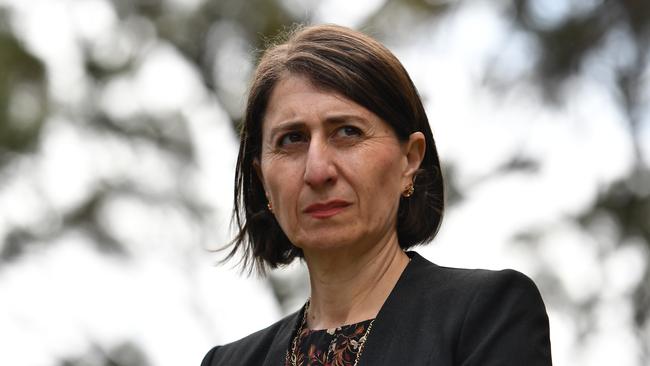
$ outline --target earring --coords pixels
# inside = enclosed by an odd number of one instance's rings
[[[273,208],[271,203],[270,201],[267,203],[267,207],[270,212],[273,213]]]
[[[402,196],[406,198],[411,197],[415,190],[413,183],[410,183],[402,193]]]

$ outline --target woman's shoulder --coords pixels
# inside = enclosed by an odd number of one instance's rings
[[[265,328],[236,341],[223,345],[213,347],[205,356],[200,366],[234,365],[262,365],[267,358],[273,353],[275,344],[284,344],[278,338],[291,333],[300,312],[296,312],[288,316]]]
[[[478,269],[464,270],[441,268],[442,272],[452,273],[458,282],[463,284],[456,293],[461,293],[463,307],[461,312],[456,313],[458,327],[457,358],[474,364],[487,364],[489,360],[501,360],[502,364],[551,365],[551,350],[548,317],[543,299],[535,283],[527,276],[520,272],[510,269],[496,271]]]
[[[498,270],[456,268],[440,266],[425,259],[416,253],[412,258],[412,266],[405,275],[395,297],[400,300],[409,298],[418,304],[437,309],[431,317],[441,313],[445,314],[443,322],[451,328],[471,328],[474,319],[482,326],[486,320],[498,320],[507,317],[534,319],[535,323],[542,325],[548,323],[545,305],[537,286],[530,277],[518,271],[510,269]]]
[[[436,292],[455,293],[461,296],[465,295],[470,297],[490,295],[502,295],[507,293],[513,295],[522,294],[540,296],[538,289],[533,280],[521,272],[511,269],[496,270],[459,268],[442,266],[432,263],[415,252],[412,256],[413,267],[408,275],[411,281],[418,283],[419,288],[430,288]]]
[[[548,319],[544,303],[536,285],[528,276],[511,269],[502,270],[468,269],[439,266],[425,259],[418,254],[410,254],[411,262],[388,301],[387,310],[382,317],[388,325],[384,328],[407,337],[416,329],[419,338],[409,338],[413,343],[421,339],[427,340],[420,348],[431,353],[431,359],[443,364],[449,360],[457,360],[459,364],[492,364],[496,359],[498,364],[550,365],[550,351]],[[439,345],[433,351],[428,348],[432,339]]]

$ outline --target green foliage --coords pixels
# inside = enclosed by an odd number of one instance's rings
[[[36,146],[46,112],[46,97],[44,67],[38,59],[25,50],[21,43],[11,34],[0,32],[0,166],[9,159],[9,154],[23,152],[31,150]]]
[[[641,80],[647,76],[650,51],[650,0],[602,0],[586,11],[572,12],[553,24],[542,24],[532,11],[535,0],[511,0],[494,6],[506,5],[505,16],[517,31],[523,32],[534,40],[538,53],[529,55],[534,71],[530,81],[550,102],[549,107],[563,106],[562,89],[568,81],[581,74],[587,61],[603,47],[604,40],[615,31],[624,31],[634,48],[635,57],[612,70],[616,80],[611,92],[619,101],[636,144],[634,169],[620,181],[602,189],[597,199],[587,211],[568,218],[589,230],[594,217],[604,214],[615,221],[621,234],[620,242],[637,237],[650,248],[650,193],[633,187],[650,187],[650,162],[643,161],[638,140],[641,112],[645,107]],[[110,82],[133,72],[140,55],[136,52],[120,64],[114,65],[95,58],[86,46],[83,50],[85,71],[92,88],[86,105],[68,109],[53,105],[47,90],[46,68],[38,57],[30,53],[20,41],[19,30],[0,26],[0,169],[21,154],[28,154],[38,148],[42,131],[48,116],[61,113],[96,133],[135,146],[141,144],[154,146],[183,165],[195,164],[196,155],[184,115],[173,114],[161,116],[142,113],[122,119],[107,115],[94,97]],[[164,0],[111,0],[121,27],[135,22],[143,26],[132,30],[141,38],[174,46],[200,73],[201,80],[207,91],[224,105],[228,103],[219,93],[220,85],[214,74],[214,56],[224,51],[217,45],[227,34],[215,34],[219,24],[231,25],[244,40],[253,60],[258,50],[263,49],[267,41],[295,23],[310,21],[309,15],[298,17],[289,12],[280,0],[230,0],[204,1],[195,9],[180,12]],[[99,218],[101,207],[114,195],[127,194],[152,203],[168,200],[179,206],[198,222],[204,221],[205,212],[179,189],[173,197],[164,198],[151,195],[132,181],[111,181],[107,178],[79,203],[59,213],[61,225],[45,231],[29,227],[12,227],[0,241],[0,263],[18,260],[35,242],[46,242],[71,229],[82,229],[103,253],[126,255],[128,250]],[[418,27],[443,19],[463,3],[448,1],[404,0],[386,2],[373,14],[369,14],[361,28],[383,39],[395,42],[413,36]],[[134,345],[126,344],[107,351],[98,348],[78,357],[63,360],[61,365],[146,365],[147,361]],[[650,303],[650,266],[646,266],[645,276],[633,294],[636,325],[640,334],[648,326]],[[444,171],[447,178],[449,204],[453,206],[465,198],[454,167],[447,164]],[[536,171],[537,162],[514,158],[493,173],[500,174],[516,171]],[[590,299],[584,304],[568,304],[568,297],[557,295],[558,307],[581,306],[580,319],[590,317],[597,299]],[[557,288],[558,278],[550,271],[543,274],[541,284]],[[524,242],[535,243],[536,233],[521,233]],[[286,288],[274,283],[278,297],[286,297]],[[234,126],[240,126],[240,116],[230,114]],[[182,170],[178,169],[178,180],[183,181]],[[7,15],[0,9],[0,21]],[[120,353],[132,356],[119,358]],[[0,187],[5,176],[0,175]]]

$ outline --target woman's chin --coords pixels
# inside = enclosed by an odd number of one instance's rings
[[[296,239],[295,245],[307,253],[311,252],[316,253],[334,252],[357,247],[362,241],[363,236],[355,232],[346,232],[346,230],[338,229],[331,229],[329,230],[323,230],[311,231],[302,238]]]

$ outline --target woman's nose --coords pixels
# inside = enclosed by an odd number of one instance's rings
[[[337,177],[337,172],[332,160],[331,152],[328,148],[327,144],[322,142],[312,140],[309,146],[306,158],[304,178],[305,183],[313,188],[318,188],[335,182]]]

